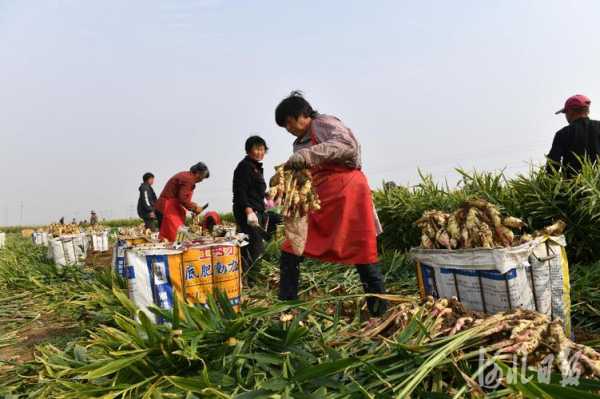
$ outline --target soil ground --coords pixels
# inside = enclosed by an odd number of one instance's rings
[[[82,333],[78,323],[71,320],[58,318],[56,315],[51,314],[46,316],[41,316],[32,322],[25,325],[20,329],[12,333],[10,344],[0,347],[0,374],[15,365],[21,364],[34,359],[35,348],[39,344],[52,344],[59,345]]]

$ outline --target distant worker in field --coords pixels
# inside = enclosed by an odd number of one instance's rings
[[[555,113],[557,114],[564,113],[567,121],[569,125],[563,128],[556,133],[553,141],[552,147],[548,156],[548,162],[547,169],[549,172],[553,169],[560,170],[565,177],[575,177],[581,170],[581,164],[580,160],[586,157],[593,162],[597,161],[598,156],[600,156],[600,122],[589,118],[590,106],[591,102],[589,98],[583,95],[576,95],[567,99],[563,108]]]
[[[265,204],[266,185],[262,162],[268,149],[265,139],[255,135],[248,138],[245,143],[245,156],[239,163],[234,171],[233,182],[233,213],[239,230],[248,235],[249,244],[242,248],[243,264],[249,286],[255,284],[259,278],[260,266],[259,260],[264,251],[264,244],[261,232],[266,223]]]
[[[202,224],[203,229],[208,231],[212,233],[214,228],[216,225],[220,225],[222,223],[220,215],[216,212],[214,211],[210,211],[205,214],[203,219]]]
[[[59,224],[63,225],[65,224],[65,220],[64,217],[61,217],[59,220]]]
[[[166,239],[171,242],[175,241],[178,229],[185,225],[186,211],[190,211],[196,214],[200,214],[204,208],[191,201],[196,184],[201,182],[205,179],[209,178],[210,174],[206,164],[199,162],[186,171],[180,172],[170,178],[166,184],[155,205],[155,209],[162,214],[162,221],[160,231],[159,238]]]
[[[317,113],[300,92],[293,92],[281,102],[274,111],[277,125],[284,128],[296,138],[293,145],[294,154],[288,160],[286,166],[293,169],[310,168],[315,189],[321,201],[321,209],[308,215],[307,228],[298,228],[297,232],[303,244],[303,254],[295,253],[302,245],[293,245],[288,239],[283,243],[280,264],[280,276],[279,299],[284,300],[298,299],[299,267],[304,256],[328,262],[355,266],[366,293],[380,294],[385,292],[384,279],[378,265],[377,236],[382,230],[373,203],[371,191],[366,178],[362,171],[360,146],[352,131],[336,117]],[[369,314],[380,317],[387,309],[387,301],[369,296],[367,303]]]
[[[157,198],[152,186],[154,183],[155,177],[152,173],[148,172],[143,175],[143,181],[139,188],[139,195],[137,209],[138,216],[143,220],[146,228],[156,232],[160,226],[162,216],[160,212],[155,210],[155,205],[157,201]]]
[[[96,213],[92,209],[90,219],[90,225],[94,226],[94,225],[98,224],[98,218]]]
[[[76,225],[77,224],[76,219],[77,218],[73,218],[71,224]]]

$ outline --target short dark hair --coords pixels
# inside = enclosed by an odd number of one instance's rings
[[[148,173],[144,173],[143,178],[143,182],[147,182],[150,178],[154,178],[155,176],[150,172],[146,172]]]
[[[286,126],[288,117],[298,118],[301,114],[307,117],[313,117],[318,114],[303,96],[301,91],[296,90],[291,92],[291,94],[280,102],[275,111],[275,119],[278,126],[282,127]]]
[[[268,148],[268,147],[265,140],[261,137],[257,135],[253,135],[248,138],[245,143],[245,149],[246,153],[249,153],[252,149],[253,147],[264,146],[264,147],[267,152]]]
[[[198,162],[190,168],[190,172],[195,173],[200,173],[204,172],[205,175],[204,178],[208,178],[210,177],[210,173],[207,166],[202,162]]]

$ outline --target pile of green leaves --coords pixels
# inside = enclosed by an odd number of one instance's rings
[[[66,345],[48,344],[38,346],[36,359],[0,376],[0,395],[8,397],[97,398],[331,398],[424,398],[507,397],[547,398],[558,397],[596,398],[600,385],[597,381],[581,381],[578,387],[560,387],[560,376],[553,376],[550,384],[533,381],[507,380],[497,390],[487,390],[478,384],[482,370],[478,365],[481,330],[471,328],[452,337],[430,338],[428,327],[434,322],[432,315],[423,312],[416,314],[405,329],[396,331],[384,339],[365,339],[361,333],[367,322],[364,318],[364,297],[356,272],[349,267],[306,261],[302,266],[301,290],[304,301],[282,303],[275,298],[278,279],[278,242],[271,243],[263,260],[264,284],[247,292],[249,299],[238,314],[233,311],[224,297],[218,296],[211,300],[208,307],[196,307],[178,303],[173,312],[152,308],[168,322],[157,326],[127,298],[124,282],[104,271],[66,268],[60,273],[45,259],[43,250],[20,238],[10,237],[7,249],[0,252],[0,305],[44,296],[44,308],[34,299],[32,310],[47,309],[68,315],[81,326],[81,332]],[[593,267],[573,269],[574,316],[578,326],[600,331],[597,310],[600,306],[600,295],[594,295],[589,286],[600,280],[600,274]],[[413,302],[416,289],[413,267],[401,252],[384,251],[381,258],[389,292],[404,294],[394,298],[395,302]],[[16,308],[0,314],[0,347],[13,344],[19,325],[3,323],[20,312]],[[494,192],[493,186],[506,184],[475,175],[471,190],[484,186],[490,195]],[[507,372],[508,367],[498,360],[497,365]],[[505,193],[498,189],[495,195]]]
[[[577,265],[571,266],[570,271],[571,278],[572,324],[575,328],[577,338],[578,332],[588,335],[580,338],[586,341],[588,341],[592,335],[592,342],[587,343],[594,346],[600,346],[600,263],[587,265]]]
[[[28,390],[29,395],[37,397],[82,398],[110,397],[115,398],[193,398],[202,397],[225,398],[391,398],[422,397],[457,398],[484,394],[485,389],[476,382],[483,370],[478,363],[482,334],[490,326],[484,325],[464,331],[452,337],[430,338],[428,329],[436,319],[430,314],[418,313],[409,322],[408,327],[383,340],[360,339],[360,325],[355,320],[343,318],[338,310],[332,316],[322,310],[328,305],[337,303],[342,298],[323,298],[307,302],[280,303],[263,306],[251,303],[236,315],[223,295],[211,300],[208,307],[176,306],[173,312],[152,308],[153,312],[164,317],[169,325],[155,325],[120,292],[115,290],[115,294],[130,313],[115,313],[116,327],[100,326],[92,330],[89,337],[73,343],[63,350],[49,346],[40,348],[38,377]],[[582,380],[579,388],[564,388],[559,385],[559,377],[554,375],[554,382],[547,384],[517,380],[504,382],[504,386],[489,393],[487,397],[504,397],[510,393],[521,393],[530,398],[575,395],[598,398],[589,392],[600,391],[600,382]],[[283,320],[278,316],[291,313],[295,314],[292,320]],[[413,299],[398,297],[396,301],[405,302]],[[499,366],[508,369],[502,362]]]
[[[6,248],[0,251],[0,303],[12,303],[13,307],[22,304],[16,299],[24,299],[35,302],[38,309],[42,303],[47,304],[46,312],[57,312],[75,319],[86,319],[94,322],[107,322],[111,320],[113,311],[121,306],[110,292],[114,285],[121,288],[126,288],[126,281],[112,274],[110,268],[87,269],[75,266],[56,268],[51,260],[46,259],[46,248],[32,245],[30,241],[14,235],[8,235]],[[27,307],[23,305],[23,310],[27,312]],[[7,325],[2,323],[0,318],[0,325]]]
[[[46,248],[33,246],[30,240],[9,234],[5,248],[0,250],[0,351],[7,351],[5,355],[0,357],[0,397],[3,397],[15,387],[27,382],[20,374],[25,371],[38,369],[34,364],[23,364],[18,359],[23,355],[30,356],[31,349],[27,341],[29,334],[49,334],[44,340],[62,347],[71,340],[86,335],[86,329],[94,327],[100,323],[112,323],[114,312],[122,309],[122,305],[111,292],[113,285],[124,288],[125,282],[112,276],[110,269],[86,270],[76,267],[65,267],[58,270],[51,261],[46,260]],[[13,361],[12,354],[17,355],[17,359]]]

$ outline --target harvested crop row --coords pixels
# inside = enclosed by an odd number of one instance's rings
[[[92,225],[85,228],[86,233],[91,234],[100,234],[110,229],[106,226],[98,224],[94,225]]]
[[[370,324],[361,330],[361,336],[369,338],[385,337],[391,338],[403,333],[410,321],[418,315],[428,315],[428,321],[424,322],[427,326],[430,340],[453,336],[470,329],[477,330],[476,338],[481,340],[480,345],[487,353],[494,354],[502,360],[511,362],[516,354],[519,361],[526,356],[529,367],[540,368],[545,360],[552,359],[552,368],[566,376],[575,369],[583,377],[600,377],[600,354],[590,347],[573,342],[565,336],[564,329],[560,320],[552,321],[545,315],[534,311],[519,309],[490,316],[477,312],[467,311],[456,298],[435,300],[429,297],[421,304],[407,302],[399,305],[377,324]]]
[[[48,231],[52,236],[58,237],[64,235],[79,234],[80,230],[79,226],[75,224],[52,224],[48,227]]]
[[[152,231],[146,228],[143,223],[137,226],[129,227],[122,227],[118,228],[118,236],[122,239],[134,239],[138,238],[143,237],[150,239],[152,236]]]

